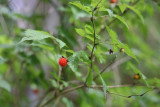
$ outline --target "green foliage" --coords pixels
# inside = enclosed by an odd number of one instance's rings
[[[71,69],[77,76],[81,76],[82,75],[78,72],[79,70],[78,69],[78,65],[80,61],[81,61],[85,63],[89,63],[89,61],[88,54],[84,51],[78,51],[80,52],[75,52],[72,56],[68,58],[69,62],[68,64]]]
[[[134,12],[136,13],[143,23],[144,23],[144,21],[143,17],[139,11],[132,6],[126,4],[122,4],[124,5],[122,6],[130,9]]]
[[[0,79],[0,88],[2,88],[10,92],[11,92],[11,87],[9,83],[1,78]]]
[[[81,36],[85,36],[85,33],[83,29],[75,29],[77,33]]]
[[[119,20],[129,29],[128,25],[124,19],[120,16],[116,15],[112,15]]]
[[[24,36],[20,42],[17,44],[19,44],[27,40],[40,40],[51,37],[52,36],[48,33],[43,31],[38,31],[29,29],[24,32]]]
[[[2,63],[6,62],[6,58],[5,60],[4,58],[0,56],[0,64],[4,64]]]
[[[87,84],[87,86],[90,86],[92,84],[93,78],[93,73],[91,68],[88,68],[88,72],[86,80]]]
[[[94,69],[97,75],[99,75],[100,78],[103,86],[103,89],[105,98],[106,98],[107,90],[107,86],[104,80],[99,72],[99,70],[97,66],[94,66]]]
[[[136,57],[126,44],[121,43],[118,39],[116,32],[115,32],[112,30],[106,25],[106,28],[108,32],[111,39],[111,44],[114,48],[113,47],[114,51],[117,51],[118,48],[124,48],[125,51],[127,55],[131,56],[133,58],[138,62],[138,61]]]
[[[51,0],[41,0],[35,5],[23,6],[24,0],[16,4],[14,1],[6,0],[0,0],[0,93],[0,107],[13,107],[11,106],[23,107],[38,106],[37,103],[41,106],[48,102],[46,106],[69,107],[79,106],[80,107],[104,107],[108,106],[119,107],[148,107],[159,107],[160,103],[159,89],[160,85],[160,72],[159,74],[160,56],[159,54],[160,50],[160,33],[159,29],[160,25],[160,8],[158,0],[119,0],[117,3],[113,4],[108,0],[59,0],[55,1]],[[59,66],[59,59],[63,56],[68,60],[67,65],[63,67]],[[141,78],[137,79],[133,78],[135,74],[139,74]],[[123,96],[137,95],[129,98]],[[100,74],[100,70],[105,72]],[[85,82],[89,86],[85,87]],[[28,0],[24,2],[29,4]],[[114,52],[111,53],[111,48]],[[124,52],[119,50],[124,49]],[[145,94],[141,96],[144,92]]]
[[[76,1],[68,3],[71,4],[85,11],[86,11],[86,12],[91,14],[91,10],[92,11],[90,7],[82,5],[79,1]]]

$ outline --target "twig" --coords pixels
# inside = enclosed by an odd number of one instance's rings
[[[36,107],[40,107],[40,106],[42,102],[46,97],[53,89],[51,88],[49,89],[45,92],[43,96],[41,96],[39,102]]]
[[[112,88],[125,87],[132,86],[132,84],[127,84],[125,85],[121,85],[111,86],[107,86],[107,88]],[[105,86],[101,85],[91,85],[90,88],[103,88]]]
[[[94,32],[93,33],[94,38],[92,52],[91,50],[90,58],[91,62],[90,67],[92,71],[93,62],[92,58],[93,60],[93,55],[94,49],[96,45],[96,35],[95,28],[94,17],[94,13],[96,10],[98,6],[101,2],[103,0],[100,0],[92,11],[92,13],[91,20]],[[84,84],[86,85],[87,79],[86,80]]]
[[[59,79],[57,81],[58,86],[60,86],[60,83],[59,82],[61,78],[62,67],[59,65],[59,69],[58,73]]]
[[[155,88],[152,89],[147,91],[141,94],[130,95],[128,96],[120,94],[107,91],[108,94],[112,94],[117,95],[123,97],[130,98],[134,96],[143,96],[147,93],[153,90]]]
[[[62,97],[61,95],[56,98],[58,99],[56,99],[53,107],[57,107],[57,105]]]
[[[116,57],[112,60],[114,61],[112,61],[105,67],[100,71],[100,75],[101,74],[113,64],[116,58]],[[98,73],[94,78],[93,80],[95,80],[99,77]]]
[[[91,68],[92,70],[92,65],[93,61],[92,63],[93,55],[93,54],[95,46],[96,42],[95,44],[96,36],[95,30],[94,17],[94,11],[92,11],[92,14],[91,21],[93,25],[93,30],[94,30],[93,34],[94,38],[93,48],[92,49],[90,58],[91,62]]]

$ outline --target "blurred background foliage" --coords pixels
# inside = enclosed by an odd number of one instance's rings
[[[74,0],[0,0],[0,94],[0,107],[35,107],[41,100],[41,96],[47,95],[44,102],[54,95],[53,91],[46,95],[47,90],[51,88],[58,89],[61,91],[67,88],[77,86],[86,80],[87,72],[89,72],[90,65],[89,56],[93,46],[93,31],[90,11],[86,12],[82,7],[84,6],[88,7],[92,10],[97,3],[97,0],[78,0],[80,4],[76,5]],[[95,48],[93,61],[95,68],[98,67],[98,71],[102,69],[116,57],[116,61],[101,75],[107,86],[123,85],[127,84],[134,85],[125,87],[111,88],[107,89],[111,92],[128,96],[131,95],[141,94],[149,90],[154,86],[157,88],[141,96],[127,98],[112,94],[107,93],[107,97],[105,98],[102,88],[82,88],[65,95],[60,99],[57,106],[62,107],[121,107],[128,106],[135,107],[139,106],[144,107],[159,107],[160,103],[160,74],[159,70],[160,60],[160,29],[160,8],[158,0],[119,0],[118,3],[111,4],[109,0],[102,0],[102,2],[96,11],[94,18],[95,22],[96,40],[96,48]],[[125,50],[125,52],[119,52],[120,48],[110,44],[110,36],[108,32],[112,29],[112,31],[117,33],[118,38],[122,43],[127,44],[130,50]],[[61,85],[57,85],[59,66],[58,61],[62,56],[66,57],[70,61],[67,66],[62,69]],[[97,85],[101,85],[101,78],[99,78],[95,81],[91,81],[92,84]],[[138,73],[140,74],[141,78],[137,80],[133,76]],[[113,49],[114,53],[109,55],[109,49]],[[47,107],[53,106],[54,102],[53,100]],[[109,26],[110,30],[106,30],[105,25]],[[135,60],[134,55],[137,56],[138,62]],[[25,29],[34,29],[36,31],[28,30]],[[134,54],[129,53],[131,49]],[[97,75],[94,71],[92,75]],[[116,18],[117,14],[120,18]],[[104,12],[102,7],[106,10]],[[123,12],[124,8],[127,10]]]

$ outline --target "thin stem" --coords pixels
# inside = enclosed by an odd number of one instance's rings
[[[112,65],[115,61],[116,57],[112,60],[114,61],[112,61],[105,67],[100,71],[100,75],[101,74]],[[93,80],[96,80],[99,76],[99,74],[97,74],[94,78]]]
[[[128,96],[120,94],[107,91],[108,94],[112,94],[117,95],[123,97],[130,98],[134,96],[140,96],[140,97],[145,95],[147,93],[153,90],[155,88],[152,89],[147,91],[141,94],[130,95]]]
[[[92,22],[94,32],[93,33],[94,39],[93,46],[90,57],[91,62],[91,66],[90,66],[92,70],[93,60],[92,62],[93,56],[93,54],[95,46],[96,42],[95,44],[96,38],[95,28],[94,19],[94,9],[92,12],[91,22]]]
[[[45,92],[43,96],[41,96],[39,102],[36,107],[40,107],[41,104],[46,97],[53,89],[51,88],[49,89]]]
[[[107,88],[113,88],[124,87],[133,86],[130,84],[126,84],[128,85],[121,85],[111,86],[107,86]],[[91,85],[90,88],[103,88],[105,86],[101,85]]]

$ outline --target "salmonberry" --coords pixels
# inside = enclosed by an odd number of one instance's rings
[[[60,66],[64,67],[65,66],[66,66],[68,61],[67,60],[67,59],[62,56],[63,57],[59,59],[59,62]]]
[[[118,2],[118,0],[110,0],[110,3],[114,3]]]
[[[34,89],[33,92],[35,94],[39,94],[39,89]]]
[[[125,51],[123,47],[122,49],[121,47],[120,52],[124,53]]]
[[[137,80],[141,78],[141,77],[139,73],[134,75],[134,79]]]

